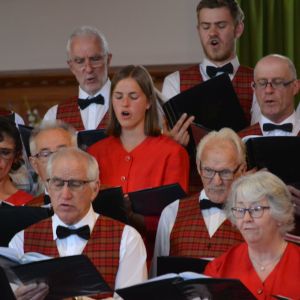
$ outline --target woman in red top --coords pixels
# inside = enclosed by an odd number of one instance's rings
[[[240,279],[243,284],[250,290],[257,299],[275,299],[275,296],[280,296],[292,299],[300,299],[300,287],[299,283],[300,275],[300,247],[285,241],[284,237],[286,232],[290,231],[293,227],[294,222],[294,209],[289,191],[283,182],[273,174],[265,171],[261,171],[254,174],[242,177],[235,182],[232,186],[232,191],[226,205],[226,209],[232,222],[236,225],[245,239],[245,243],[233,247],[228,252],[217,258],[208,264],[205,270],[205,274],[213,277],[232,278]]]
[[[189,160],[186,150],[168,137],[161,134],[157,106],[157,97],[151,77],[144,67],[131,65],[123,68],[114,76],[111,87],[110,120],[107,131],[110,137],[100,141],[89,148],[88,152],[96,158],[99,164],[101,184],[113,186],[121,186],[124,193],[178,182],[186,192],[188,188]],[[145,217],[129,212],[131,224],[138,228],[141,232],[150,231],[155,234],[158,217]]]
[[[22,149],[22,145],[20,137],[18,130],[14,124],[10,121],[0,116],[0,200],[14,205],[23,205],[33,198],[31,195],[21,190],[18,190],[15,185],[12,181],[8,172],[17,170],[21,164]]]

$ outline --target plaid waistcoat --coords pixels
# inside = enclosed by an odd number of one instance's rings
[[[175,223],[170,236],[170,256],[187,256],[196,258],[207,257],[216,257],[222,254],[235,244],[243,241],[241,234],[231,224],[227,219],[218,229],[212,237],[210,237],[200,210],[199,203],[199,194],[198,194],[190,197],[190,198],[179,201],[179,206]]]
[[[116,274],[117,274],[119,263],[119,257],[120,245],[124,226],[125,225],[119,222],[101,215],[97,220],[87,244],[82,253],[83,254],[87,255],[96,267],[110,287],[114,290]],[[59,255],[57,248],[56,243],[53,239],[52,224],[52,219],[48,218],[27,228],[24,233],[24,252],[37,252],[54,257],[58,257]],[[94,296],[92,296],[101,299],[112,295],[107,293],[106,294]]]
[[[259,122],[254,124],[244,129],[239,132],[238,133],[239,137],[242,138],[251,135],[256,135],[263,136],[262,130],[261,130]],[[300,130],[297,134],[297,136],[300,136]]]
[[[251,116],[251,111],[253,95],[253,92],[251,88],[251,83],[253,80],[253,69],[243,66],[239,66],[239,67],[232,81],[233,86],[235,91],[237,95],[241,106],[245,114],[247,122],[250,126]],[[199,65],[196,65],[189,68],[179,71],[180,75],[180,88],[181,92],[182,92],[198,84],[203,82],[203,79],[199,69]]]
[[[77,102],[77,98],[74,98],[70,99],[65,102],[58,104],[56,119],[58,119],[62,120],[67,123],[71,124],[77,131],[85,130],[82,120],[79,107],[78,106]],[[108,113],[106,113],[101,121],[98,125],[96,129],[101,129],[106,128],[108,121]]]
[[[31,200],[25,204],[25,206],[40,207],[45,204],[44,202],[44,198],[45,194],[43,193],[35,197]]]
[[[241,138],[251,135],[257,135],[262,136],[263,134],[261,130],[260,125],[259,123],[256,123],[244,129],[239,132],[238,133],[239,137]]]

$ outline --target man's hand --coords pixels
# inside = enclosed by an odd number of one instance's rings
[[[44,300],[47,295],[49,291],[49,287],[46,283],[40,282],[42,283],[33,283],[26,285],[22,285],[17,288],[14,293],[17,300]]]
[[[186,147],[189,142],[190,138],[188,131],[187,131],[189,127],[192,123],[196,117],[192,116],[188,117],[189,116],[185,113],[184,113],[177,122],[174,127],[170,130],[169,129],[166,120],[165,121],[163,125],[163,133],[169,136],[177,142],[182,145]]]
[[[290,192],[292,196],[292,200],[295,205],[295,211],[296,215],[300,216],[300,190],[290,185],[287,186],[287,187]]]

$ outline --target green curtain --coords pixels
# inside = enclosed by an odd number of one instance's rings
[[[295,64],[299,79],[300,73],[300,0],[237,0],[245,14],[245,30],[237,45],[237,51],[239,58],[241,64],[254,67],[258,59],[268,54],[276,53],[288,56]]]
[[[279,53],[287,56],[295,63],[298,73],[300,72],[300,0],[238,0],[245,15],[245,30],[237,45],[237,49],[240,61],[243,64],[254,67],[255,64],[261,57],[271,53]]]

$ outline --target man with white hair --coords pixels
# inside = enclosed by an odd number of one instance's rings
[[[110,81],[108,77],[108,70],[112,55],[109,50],[108,44],[105,37],[98,29],[87,26],[82,26],[74,31],[71,35],[67,43],[68,64],[71,71],[74,75],[79,84],[79,91],[78,98],[74,98],[54,106],[48,110],[44,117],[45,120],[49,120],[60,119],[74,126],[76,130],[85,130],[101,128],[105,128],[108,117],[107,113],[109,103],[110,85]]]

